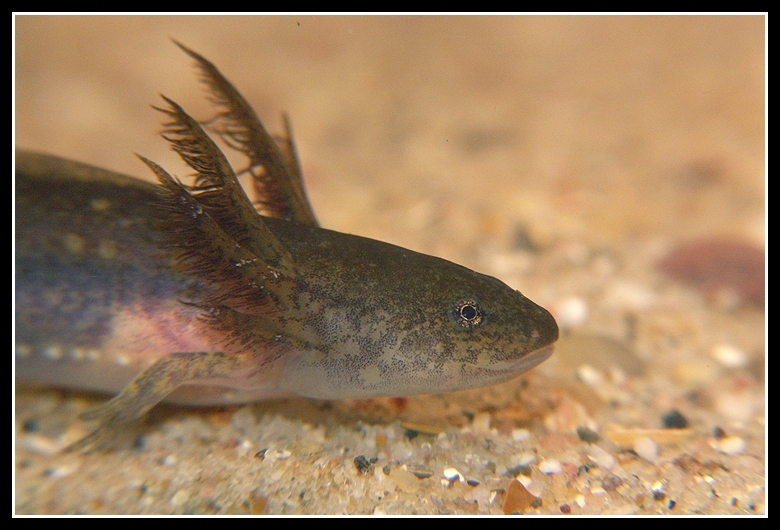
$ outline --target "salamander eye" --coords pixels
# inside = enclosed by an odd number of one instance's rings
[[[483,321],[483,312],[481,306],[476,302],[472,300],[464,300],[456,305],[452,312],[454,320],[461,326],[469,328],[475,327],[481,325]]]

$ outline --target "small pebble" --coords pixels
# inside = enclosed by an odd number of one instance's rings
[[[404,436],[410,440],[412,440],[418,436],[420,435],[419,431],[408,428],[404,430]]]
[[[513,441],[518,442],[524,441],[530,438],[530,431],[527,429],[513,429],[511,434]]]
[[[728,368],[740,368],[746,366],[749,360],[748,355],[743,351],[735,347],[725,344],[716,344],[711,351],[711,356],[715,359],[722,365]]]
[[[360,474],[364,474],[368,472],[371,468],[371,464],[367,458],[363,455],[359,455],[354,459],[354,463],[357,469]]]
[[[640,437],[635,440],[633,447],[634,450],[640,457],[649,462],[654,462],[658,454],[658,446],[651,438],[645,437]]]
[[[564,329],[576,328],[585,324],[588,321],[589,311],[587,303],[583,298],[576,297],[572,297],[563,300],[555,307],[553,307],[553,312],[559,326]]]
[[[40,422],[35,419],[29,419],[23,422],[23,430],[26,432],[36,432],[40,430]]]
[[[551,459],[540,462],[539,467],[539,471],[543,473],[548,475],[553,474],[560,473],[562,469],[561,463],[558,460]]]
[[[576,431],[578,436],[580,440],[591,444],[597,442],[600,438],[598,434],[594,431],[586,427],[577,427]]]
[[[512,479],[508,484],[502,508],[503,513],[507,515],[515,513],[522,513],[532,505],[536,497],[530,493],[522,483],[516,479]]]
[[[715,448],[723,454],[732,455],[742,454],[746,448],[746,443],[743,438],[735,436],[727,436],[715,442]]]
[[[682,429],[688,427],[688,421],[680,412],[675,409],[673,409],[663,415],[662,419],[663,427],[673,429]]]
[[[453,468],[445,468],[443,472],[444,477],[449,481],[453,481],[458,480],[463,481],[463,477],[457,469]]]
[[[587,385],[594,388],[603,386],[605,381],[603,376],[600,371],[590,365],[585,364],[578,367],[577,374],[578,379]]]
[[[174,507],[178,507],[182,505],[187,501],[189,497],[189,493],[185,490],[181,489],[176,492],[170,500],[170,504]]]

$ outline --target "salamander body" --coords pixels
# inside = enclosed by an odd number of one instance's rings
[[[85,417],[100,420],[99,429],[85,439],[85,446],[102,440],[106,433],[139,416],[163,399],[193,404],[235,403],[293,395],[324,399],[360,398],[441,392],[490,384],[512,378],[548,358],[559,331],[551,314],[500,281],[444,260],[370,239],[320,228],[307,201],[290,133],[280,140],[268,135],[249,105],[209,61],[182,46],[195,60],[220,112],[208,128],[246,156],[256,199],[250,202],[227,159],[198,122],[170,99],[161,110],[167,118],[164,137],[196,173],[185,184],[154,163],[141,157],[159,179],[156,185],[83,164],[25,151],[16,152],[16,379],[120,394]]]

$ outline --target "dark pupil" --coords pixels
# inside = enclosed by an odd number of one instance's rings
[[[467,320],[473,320],[477,315],[477,310],[473,306],[469,305],[465,305],[460,309],[460,313],[463,318]]]

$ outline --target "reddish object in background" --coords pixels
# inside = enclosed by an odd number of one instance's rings
[[[680,244],[665,258],[659,264],[659,269],[672,278],[692,285],[702,290],[709,295],[717,295],[724,292],[736,294],[743,301],[763,306],[765,298],[765,255],[764,251],[746,243],[730,240],[714,239],[710,240],[697,240]]]

